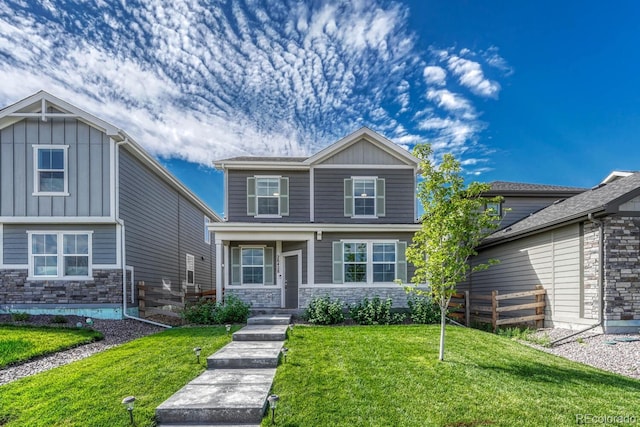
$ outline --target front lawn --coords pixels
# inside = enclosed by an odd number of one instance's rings
[[[437,362],[439,326],[405,325],[395,326],[296,327],[287,344],[289,350],[286,363],[279,366],[274,384],[274,392],[281,397],[275,414],[278,426],[498,426],[575,426],[579,414],[598,416],[633,416],[640,419],[640,381],[602,371],[539,351],[502,337],[471,329],[448,327],[445,362]],[[261,425],[268,426],[271,422],[267,415]],[[623,425],[620,420],[612,422],[609,418],[609,425]]]
[[[103,338],[102,334],[96,331],[84,329],[18,326],[2,325],[0,329],[0,370],[10,365],[24,362],[34,358],[92,342]]]
[[[154,425],[155,408],[205,369],[206,358],[231,340],[224,327],[194,327],[171,329],[130,342],[68,365],[11,383],[0,386],[0,425],[4,427],[21,426],[80,426],[105,427],[130,426],[128,415],[121,402],[124,397],[133,394],[136,398],[134,413],[137,427]],[[193,347],[202,347],[202,355],[197,365]]]

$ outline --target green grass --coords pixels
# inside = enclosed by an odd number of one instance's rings
[[[563,359],[528,347],[510,339],[471,329],[448,327],[445,362],[437,362],[439,326],[404,325],[400,326],[340,327],[298,327],[289,339],[287,363],[279,366],[274,384],[274,392],[280,396],[276,416],[277,426],[486,426],[576,426],[576,414],[640,416],[640,381],[609,373]],[[268,415],[263,421],[264,426],[271,425]]]
[[[80,361],[5,385],[0,386],[0,426],[6,427],[21,426],[78,426],[105,427],[130,426],[128,415],[121,402],[124,397],[133,394],[136,398],[134,414],[137,427],[154,426],[155,408],[205,369],[206,358],[230,341],[224,327],[195,327],[171,329],[124,344]],[[200,364],[196,363],[193,347],[202,347]]]
[[[102,334],[93,330],[64,328],[45,327],[11,326],[0,326],[0,369],[15,364],[24,362],[34,358],[102,339]]]

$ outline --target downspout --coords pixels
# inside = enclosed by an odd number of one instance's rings
[[[127,301],[126,258],[125,247],[126,249],[125,240],[125,226],[124,221],[119,218],[119,194],[120,189],[119,172],[119,146],[130,142],[126,136],[124,140],[116,143],[116,151],[115,157],[116,165],[116,178],[115,182],[116,200],[116,210],[115,208],[116,215],[115,220],[121,227],[121,259],[122,277],[123,311],[123,317],[167,328],[171,328],[171,326],[157,322],[145,319],[127,314]]]
[[[564,337],[556,340],[550,343],[550,346],[554,346],[557,343],[603,325],[604,317],[604,282],[603,278],[604,274],[604,226],[602,221],[593,218],[593,213],[588,213],[588,220],[598,226],[599,230],[598,259],[598,284],[599,294],[598,323]]]

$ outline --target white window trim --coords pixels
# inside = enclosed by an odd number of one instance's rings
[[[204,218],[204,242],[209,245],[211,245],[211,233],[208,227],[211,221],[210,218],[205,215]]]
[[[373,282],[373,244],[395,244],[395,267],[397,270],[398,256],[398,240],[381,239],[383,240],[341,240],[343,247],[343,258],[342,281],[343,283],[338,286],[351,285],[381,285],[394,284],[394,282]],[[367,244],[367,253],[366,272],[367,282],[346,282],[344,276],[344,244],[351,244],[354,243]],[[395,271],[395,275],[397,276],[397,271]]]
[[[68,187],[69,170],[68,165],[68,151],[69,145],[33,144],[33,175],[34,180],[33,183],[33,196],[69,196]],[[63,149],[64,167],[64,192],[48,192],[40,191],[39,184],[38,151],[41,149]]]
[[[246,246],[241,244],[240,249],[240,285],[235,285],[239,287],[254,286],[258,286],[262,287],[265,286],[265,267],[264,263],[265,251],[266,245],[250,245]],[[244,283],[244,266],[242,252],[245,249],[261,249],[263,252],[262,275],[262,283]],[[253,265],[252,265],[249,267],[258,267]]]
[[[38,281],[63,280],[67,281],[80,280],[93,280],[92,269],[93,271],[92,252],[92,237],[93,231],[79,231],[75,230],[71,231],[49,230],[33,230],[27,231],[28,237],[28,276],[27,280]],[[63,235],[88,235],[88,272],[87,276],[64,276],[64,242]],[[33,247],[32,240],[32,235],[43,235],[46,234],[52,234],[57,235],[57,254],[56,252],[58,276],[36,276],[34,273],[34,255],[32,251]]]
[[[256,213],[255,218],[282,218],[281,212],[280,199],[281,188],[280,188],[282,176],[270,175],[254,175],[255,181],[255,205]],[[272,195],[270,196],[258,196],[258,179],[276,179],[278,184],[277,196]],[[276,198],[278,203],[278,214],[259,214],[259,198]]]
[[[356,215],[355,210],[356,210],[355,203],[356,198],[355,185],[356,180],[372,180],[374,187],[374,192],[378,190],[376,189],[378,176],[351,176],[350,179],[352,180],[353,214],[351,217],[353,219],[376,219],[379,217],[374,213],[377,212],[377,193],[372,197],[374,202],[373,208],[374,214],[372,215]],[[362,198],[360,195],[358,198]]]
[[[188,285],[195,285],[195,256],[191,254],[186,254],[185,261],[185,283]],[[189,274],[190,270],[193,274],[193,283],[189,282]],[[190,263],[192,268],[188,268],[190,267]]]

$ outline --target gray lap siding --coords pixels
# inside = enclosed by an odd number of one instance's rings
[[[316,168],[314,172],[314,192],[315,196],[314,205],[314,223],[370,223],[409,224],[415,222],[415,177],[413,169],[352,169],[338,168],[334,169]],[[356,176],[385,178],[385,216],[377,218],[352,218],[344,215],[344,180]]]
[[[297,171],[279,170],[257,171],[229,170],[227,176],[227,192],[228,196],[227,217],[230,222],[238,221],[241,222],[262,222],[267,223],[271,222],[304,223],[310,221],[309,206],[310,183],[308,171]],[[289,178],[289,215],[279,218],[258,218],[247,215],[247,178],[255,176],[277,176]]]

